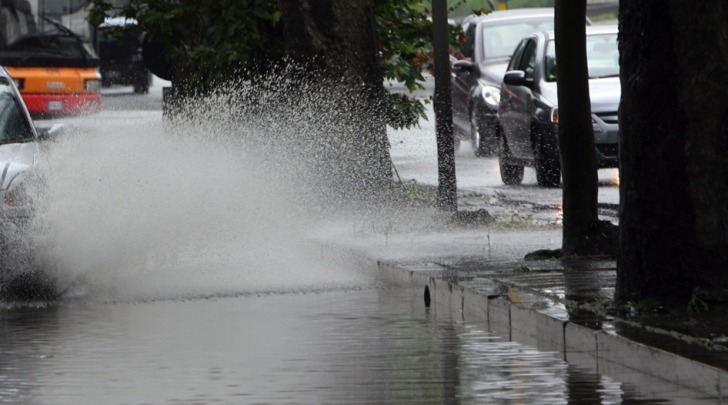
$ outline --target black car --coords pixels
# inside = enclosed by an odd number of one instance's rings
[[[152,75],[144,62],[142,55],[143,34],[136,33],[133,29],[119,29],[136,24],[133,20],[118,17],[107,19],[97,30],[98,51],[100,60],[100,71],[102,79],[102,86],[109,87],[114,85],[133,86],[135,94],[147,94],[152,81]]]
[[[532,32],[554,29],[554,12],[553,8],[528,8],[496,11],[477,17],[470,17],[463,22],[463,28],[466,38],[460,50],[462,59],[452,63],[452,89],[453,119],[456,147],[462,139],[472,141],[475,156],[493,155],[497,150],[497,141],[499,129],[497,111],[500,94],[500,86],[508,62],[518,42],[526,35]]]
[[[519,44],[508,66],[508,72],[504,75],[498,113],[502,131],[499,152],[501,179],[506,185],[521,184],[525,166],[535,167],[538,185],[549,187],[558,187],[561,179],[561,160],[558,144],[558,114],[555,47],[553,31],[533,33],[525,37]],[[619,75],[619,52],[617,46],[617,26],[593,26],[586,29],[587,57],[592,118],[595,139],[597,164],[601,168],[618,167],[618,144],[619,136],[618,113],[621,91]]]

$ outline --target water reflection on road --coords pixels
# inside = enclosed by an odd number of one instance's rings
[[[576,370],[553,353],[547,353],[493,336],[477,324],[461,322],[458,316],[443,309],[426,309],[412,291],[399,289],[362,289],[303,294],[274,294],[192,300],[121,303],[66,302],[50,308],[0,311],[0,354],[0,403],[51,404],[269,403],[326,404],[490,404],[639,403],[639,395],[608,378]]]

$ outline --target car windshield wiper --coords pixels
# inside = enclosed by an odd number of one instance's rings
[[[79,36],[70,29],[64,25],[59,22],[48,17],[44,15],[43,14],[42,19],[42,20],[47,22],[51,24],[58,30],[68,36],[76,38]]]

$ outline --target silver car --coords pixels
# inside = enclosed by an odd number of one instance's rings
[[[0,207],[0,220],[2,220],[2,231],[4,232],[29,216],[30,202],[25,191],[26,181],[33,167],[37,164],[39,157],[39,136],[19,93],[12,79],[4,68],[0,67],[0,196],[2,200]]]
[[[58,131],[60,127],[37,130],[12,79],[4,68],[0,66],[0,298],[21,298],[28,299],[51,296],[53,292],[53,282],[46,282],[43,274],[32,269],[29,259],[28,245],[24,241],[25,225],[29,223],[34,211],[30,190],[34,190],[38,180],[37,174],[41,161],[40,139]]]

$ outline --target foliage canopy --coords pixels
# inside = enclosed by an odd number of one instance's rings
[[[243,77],[270,69],[285,56],[286,46],[281,27],[283,9],[278,0],[205,0],[189,2],[169,0],[131,0],[122,8],[114,8],[110,0],[93,0],[94,7],[89,20],[96,27],[108,16],[123,16],[137,20],[136,29],[143,31],[162,46],[165,60],[174,68],[174,85],[182,88],[184,94],[198,94],[210,91],[233,77]],[[410,92],[424,88],[423,69],[431,68],[431,19],[430,0],[379,0],[375,2],[378,34],[379,63],[384,79],[403,82]],[[425,117],[423,101],[405,94],[386,92],[387,116],[388,124],[396,128],[409,127],[417,124],[419,118]],[[451,42],[456,40],[459,27],[453,26],[451,30]]]

